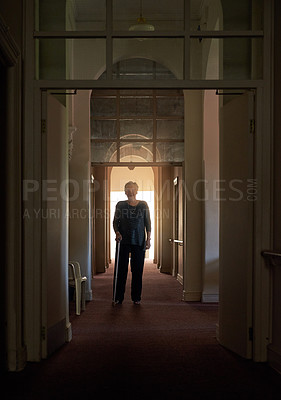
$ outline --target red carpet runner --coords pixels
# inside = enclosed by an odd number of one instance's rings
[[[25,370],[19,373],[11,373],[6,376],[6,384],[8,391],[7,399],[49,400],[58,399],[108,399],[114,397],[126,399],[222,399],[280,399],[281,389],[281,377],[266,365],[244,360],[228,351],[218,344],[215,337],[216,324],[218,320],[218,308],[217,304],[186,303],[182,301],[182,287],[175,278],[160,273],[154,264],[146,264],[144,274],[142,304],[138,307],[130,301],[130,274],[128,278],[125,300],[121,306],[112,307],[112,266],[106,273],[93,277],[93,301],[87,303],[86,310],[79,316],[74,315],[74,303],[70,304],[73,339],[48,359],[38,364],[28,364]]]

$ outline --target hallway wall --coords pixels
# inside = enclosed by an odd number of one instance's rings
[[[69,129],[77,129],[73,135],[73,149],[71,159],[69,162],[69,176],[70,182],[69,187],[70,191],[69,212],[69,260],[79,261],[82,275],[87,277],[86,288],[86,300],[92,300],[91,279],[91,215],[90,192],[90,132],[90,97],[91,91],[85,90],[80,90],[74,97],[72,110],[74,127],[69,127]]]
[[[22,1],[16,0],[12,0],[8,2],[4,1],[0,2],[0,14],[9,28],[10,32],[18,47],[22,50],[23,44],[22,37],[23,39],[23,7],[24,5]]]
[[[281,105],[281,78],[280,74],[281,56],[280,50],[281,42],[281,29],[280,25],[281,15],[281,2],[277,0],[275,2],[275,50],[274,54],[275,58],[274,71],[274,128],[274,134],[273,153],[274,161],[273,166],[274,170],[273,185],[274,202],[273,205],[273,249],[276,251],[281,252],[281,185],[281,170],[280,166],[281,154],[281,115],[280,111]],[[280,293],[281,281],[281,270],[280,266],[272,267],[272,289],[273,293],[272,314],[272,341],[268,348],[269,352],[268,355],[270,364],[281,373],[281,297]]]
[[[185,253],[184,284],[184,300],[191,301],[218,302],[219,293],[219,202],[215,192],[219,174],[219,122],[218,97],[213,91],[185,90],[185,145],[186,149],[185,168],[186,219],[185,226]]]
[[[203,201],[201,200],[204,192],[203,181],[203,90],[184,90],[185,106],[185,162],[184,166],[186,205],[185,230],[184,234],[185,247],[184,288],[184,292],[183,296],[185,301],[200,301],[202,296],[202,266],[204,250],[203,245]]]
[[[24,321],[23,298],[23,245],[22,232],[23,228],[22,209],[22,137],[23,133],[22,102],[22,80],[23,28],[23,2],[13,0],[7,4],[6,2],[0,2],[0,55],[1,77],[1,131],[1,151],[3,155],[1,161],[3,178],[1,182],[3,205],[1,223],[3,236],[1,253],[2,259],[1,292],[1,317],[2,321],[0,333],[1,341],[1,356],[0,367],[14,371],[24,368],[26,357],[26,344],[23,337]]]
[[[46,198],[46,210],[42,209],[44,240],[46,244],[42,250],[44,254],[46,250],[46,272],[44,267],[44,272],[43,285],[46,285],[47,302],[46,307],[46,316],[45,315],[45,306],[43,312],[43,324],[47,330],[47,354],[49,355],[65,342],[65,335],[67,323],[68,309],[68,295],[67,291],[68,275],[68,219],[67,215],[68,207],[68,192],[66,183],[68,178],[67,141],[67,127],[66,108],[53,96],[48,93],[47,102],[47,136],[46,141],[47,173],[46,178],[48,183],[42,197]],[[41,342],[45,343],[44,338]]]
[[[3,268],[2,273],[2,278],[0,281],[0,371],[5,370],[6,364],[6,327],[5,329],[6,321],[6,309],[5,300],[7,295],[6,292],[6,279],[7,275],[6,268]],[[0,125],[5,132],[7,128],[6,105],[7,90],[6,79],[7,71],[1,63],[0,66],[0,84],[1,88],[0,99]],[[6,139],[5,135],[1,135],[0,140],[0,144],[1,158],[0,160],[1,164],[0,172],[2,185],[6,186],[5,166],[6,164]],[[1,249],[2,259],[3,265],[7,265],[6,245],[6,241],[2,240],[0,245]],[[7,222],[7,218],[5,213],[1,213],[1,222],[2,229],[6,229]],[[5,199],[4,203],[4,207],[7,208],[7,202]]]

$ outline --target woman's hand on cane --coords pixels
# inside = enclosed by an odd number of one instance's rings
[[[122,240],[122,236],[120,232],[117,231],[116,234],[116,238],[114,239],[118,242],[120,242]]]

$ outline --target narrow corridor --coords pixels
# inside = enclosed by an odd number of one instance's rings
[[[124,303],[120,306],[112,307],[112,265],[105,274],[96,275],[93,280],[93,301],[88,303],[84,312],[79,317],[74,314],[74,302],[70,304],[73,339],[48,359],[38,364],[29,363],[23,372],[15,373],[8,373],[5,380],[7,393],[5,399],[24,399],[28,400],[55,399],[75,399],[79,398],[106,399],[115,396],[125,399],[165,398],[178,399],[206,399],[210,397],[216,399],[280,399],[281,387],[281,377],[266,365],[244,360],[224,349],[215,338],[216,324],[218,320],[218,304],[186,303],[181,300],[182,287],[171,275],[160,274],[154,264],[146,263],[144,275],[142,304],[138,307],[130,301],[130,273],[128,279]]]

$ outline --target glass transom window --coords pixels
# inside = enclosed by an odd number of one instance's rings
[[[91,113],[91,163],[128,163],[132,162],[151,163],[169,163],[173,162],[180,163],[184,160],[184,99],[182,90],[155,90],[92,90],[90,109]]]
[[[263,79],[264,27],[264,0],[154,0],[35,0],[34,41],[36,64],[35,78],[41,80],[98,80],[102,76],[105,87],[111,87],[110,83],[122,80],[139,82],[134,86],[140,88],[142,80],[158,81],[165,87],[171,87],[177,80],[183,88],[188,81],[199,80],[250,81]]]

